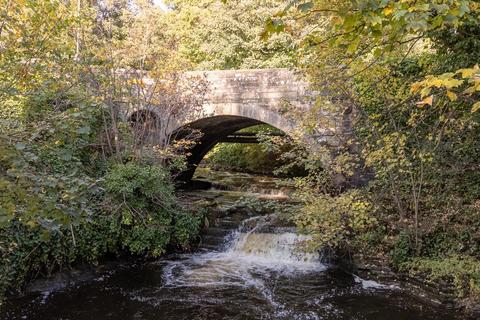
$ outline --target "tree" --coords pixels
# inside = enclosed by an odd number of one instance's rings
[[[299,47],[299,66],[311,83],[313,88],[321,92],[311,112],[300,116],[306,128],[320,127],[329,120],[324,111],[348,114],[352,130],[340,147],[330,148],[331,154],[348,156],[350,150],[358,151],[353,158],[361,157],[362,161],[338,161],[331,169],[348,173],[352,165],[364,165],[374,173],[374,178],[363,190],[362,195],[373,205],[371,214],[378,222],[377,227],[352,240],[352,234],[344,233],[343,244],[374,244],[372,255],[382,247],[394,257],[389,261],[396,267],[405,270],[419,270],[440,271],[443,259],[457,265],[456,274],[468,274],[471,285],[466,285],[467,291],[474,295],[480,286],[477,273],[462,268],[461,260],[478,262],[479,253],[477,245],[480,213],[478,209],[479,189],[478,160],[480,156],[479,129],[479,40],[479,5],[477,1],[334,1],[294,1],[268,20],[265,27],[266,35],[298,28],[303,31]],[[307,181],[305,190],[310,221],[299,218],[300,225],[318,237],[326,233],[324,221],[332,222],[323,216],[325,207],[310,190],[312,181]],[[342,226],[347,231],[349,219],[345,219]],[[346,198],[348,194],[339,194],[338,202]],[[419,259],[425,268],[419,267],[414,259]]]
[[[285,1],[281,0],[272,0],[258,1],[254,0],[242,1],[231,1],[223,4],[216,0],[189,1],[185,0],[177,0],[169,2],[173,9],[168,15],[168,33],[179,42],[178,52],[185,60],[189,61],[192,67],[201,70],[224,69],[249,69],[260,68],[293,67],[295,43],[290,35],[286,34],[273,35],[267,42],[260,41],[264,21],[276,11],[278,7],[284,5]]]
[[[170,145],[170,137],[165,128],[174,116],[182,120],[197,111],[204,93],[201,78],[188,83],[178,72],[180,64],[173,60],[175,43],[166,41],[161,27],[162,14],[147,1],[67,1],[55,0],[35,1],[7,0],[1,2],[0,14],[0,306],[6,290],[20,289],[26,280],[53,272],[77,262],[95,262],[105,254],[123,251],[133,254],[157,255],[163,253],[168,243],[185,249],[199,230],[201,215],[193,216],[176,207],[171,169],[181,167],[183,160]],[[161,110],[156,126],[162,126],[160,138],[149,143],[141,140],[145,127],[132,125],[135,119],[124,119],[122,112],[129,114],[133,107]],[[145,71],[138,68],[150,70],[150,82],[145,81]],[[139,33],[146,25],[154,27],[149,32]],[[130,193],[141,195],[129,198]]]

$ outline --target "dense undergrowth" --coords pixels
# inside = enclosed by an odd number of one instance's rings
[[[199,231],[203,213],[185,211],[176,201],[173,176],[184,167],[185,158],[170,147],[169,135],[162,135],[154,144],[143,141],[150,128],[134,123],[125,115],[126,105],[140,105],[153,104],[161,99],[169,107],[161,108],[162,118],[189,116],[202,99],[201,84],[197,83],[179,92],[177,72],[181,63],[171,60],[167,69],[162,63],[151,64],[142,51],[143,38],[138,38],[135,32],[142,29],[146,21],[159,18],[161,10],[147,3],[140,4],[139,11],[123,10],[120,3],[79,3],[79,8],[69,2],[50,0],[46,1],[9,1],[1,5],[0,52],[0,305],[6,294],[21,291],[29,281],[81,264],[96,264],[108,257],[156,257],[170,250],[189,250]],[[139,93],[144,84],[136,78],[136,69],[149,69],[153,80],[158,74],[162,82],[146,98]],[[148,52],[161,62],[171,55],[174,44],[168,42]],[[149,34],[153,40],[159,34]],[[157,129],[163,123],[153,123]],[[122,67],[123,74],[115,73]]]
[[[478,72],[479,55],[478,24],[466,24],[453,32],[449,29],[431,32],[428,37],[432,43],[432,51],[419,50],[407,56],[390,55],[383,63],[368,65],[368,71],[351,77],[351,97],[345,98],[347,109],[353,105],[351,139],[341,148],[322,148],[323,152],[330,155],[329,165],[314,169],[306,178],[297,179],[298,197],[307,204],[294,218],[301,230],[312,235],[311,247],[316,249],[324,245],[330,245],[353,253],[360,252],[366,256],[379,257],[395,270],[436,282],[444,281],[453,285],[456,297],[468,300],[470,307],[475,308],[479,300],[480,284],[480,134],[480,114],[472,104],[479,96],[469,85],[477,86],[478,78],[465,83],[457,79]],[[358,175],[368,177],[368,182],[358,180]],[[307,70],[316,79],[316,70]],[[426,86],[420,95],[417,86]],[[462,69],[457,74],[448,71]],[[298,161],[306,161],[302,154]],[[419,95],[428,97],[421,101]]]
[[[20,290],[27,281],[59,271],[80,263],[96,264],[107,256],[119,256],[156,257],[170,250],[187,250],[198,234],[202,217],[200,213],[187,212],[176,203],[174,187],[169,169],[160,163],[151,163],[134,158],[125,149],[120,162],[105,155],[98,146],[102,131],[102,106],[71,98],[62,102],[63,108],[50,108],[52,101],[25,102],[16,106],[24,110],[24,116],[13,119],[18,124],[8,137],[3,137],[0,167],[2,174],[0,181],[1,206],[0,245],[0,298],[7,292]]]

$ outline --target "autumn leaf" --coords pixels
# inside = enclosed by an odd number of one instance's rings
[[[391,7],[387,7],[383,9],[383,12],[385,16],[388,16],[392,14],[393,12],[393,8]]]
[[[478,102],[476,102],[472,107],[471,112],[474,113],[480,110],[480,101]]]
[[[449,101],[455,101],[459,98],[457,96],[454,92],[450,91],[446,91],[448,92],[446,93],[448,98],[451,100]]]
[[[431,107],[433,104],[433,95],[430,95],[430,96],[417,103],[418,106],[430,105]]]
[[[468,78],[472,77],[475,73],[476,71],[472,68],[467,68],[465,69],[460,69],[456,72],[460,74],[461,74],[462,78]]]

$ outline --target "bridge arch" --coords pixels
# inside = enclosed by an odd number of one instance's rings
[[[180,181],[187,181],[191,180],[197,167],[208,152],[218,143],[223,140],[228,136],[242,129],[261,124],[268,124],[287,133],[292,129],[291,124],[281,117],[267,118],[260,119],[256,118],[239,115],[225,114],[219,114],[199,119],[180,127],[174,132],[172,136],[174,140],[182,139],[193,131],[200,131],[200,136],[193,147],[188,150],[187,163],[187,169],[181,174]]]

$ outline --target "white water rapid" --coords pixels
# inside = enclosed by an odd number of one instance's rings
[[[245,287],[252,286],[263,286],[259,276],[273,272],[282,275],[292,275],[298,273],[318,272],[325,270],[326,266],[321,263],[317,253],[306,253],[298,249],[298,244],[307,239],[306,237],[292,232],[280,233],[255,233],[256,228],[246,233],[240,228],[225,238],[226,243],[222,251],[214,251],[190,255],[186,260],[170,262],[164,268],[164,276],[169,286],[241,286]]]

